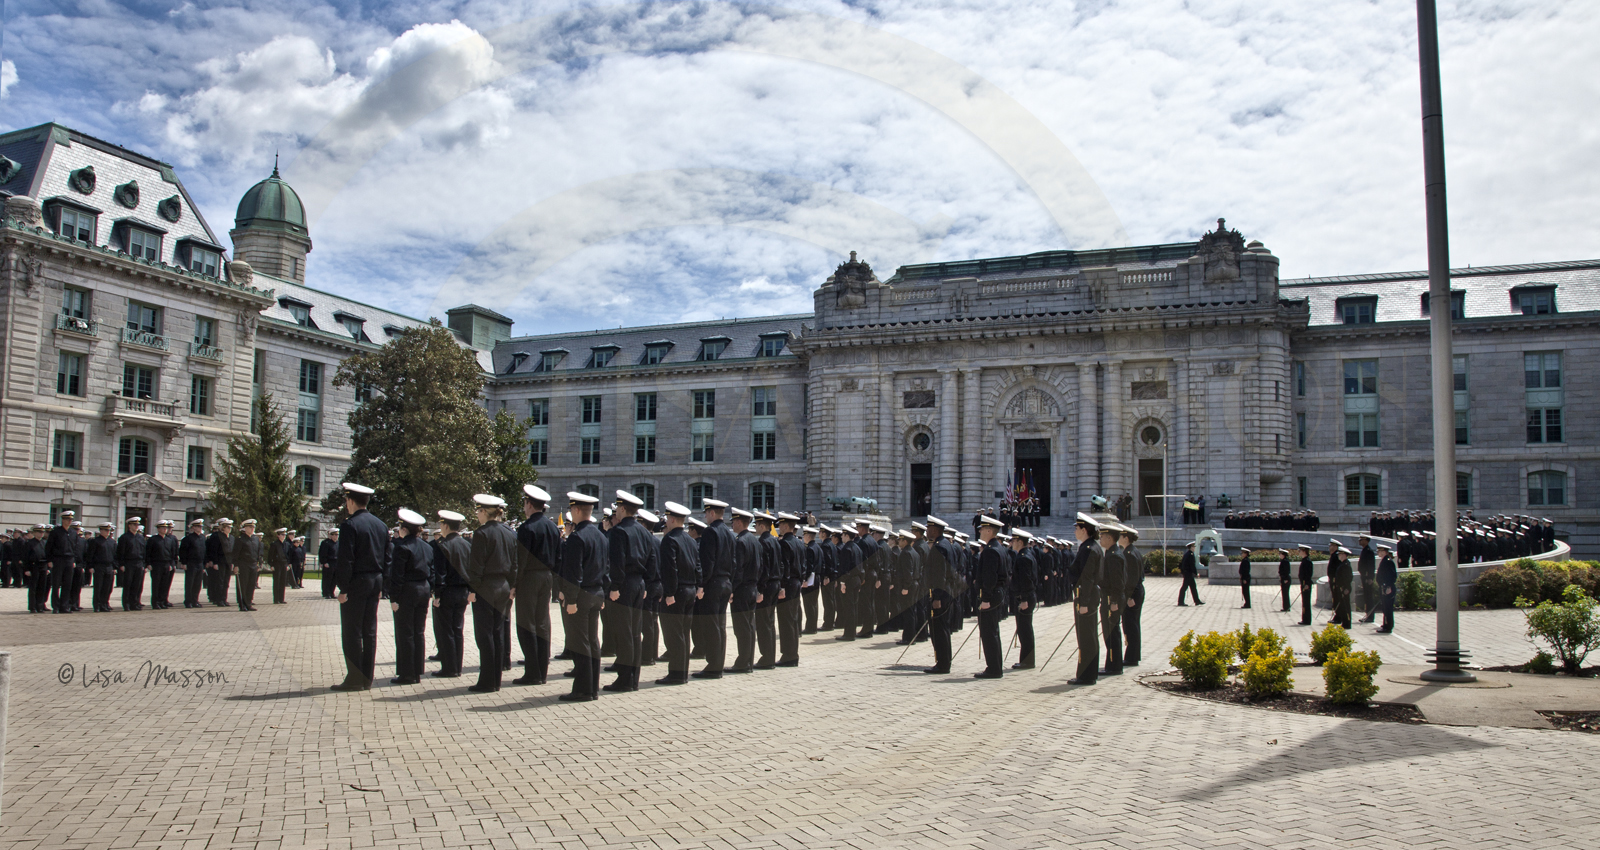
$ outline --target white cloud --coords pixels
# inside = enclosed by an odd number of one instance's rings
[[[10,60],[4,60],[0,62],[0,97],[4,97],[8,95],[10,87],[18,81],[18,76],[15,64]]]

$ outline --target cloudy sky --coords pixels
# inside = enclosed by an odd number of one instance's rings
[[[901,264],[1049,250],[1193,240],[1220,216],[1281,256],[1285,278],[1423,268],[1425,261],[1414,5],[1410,0],[1059,0],[927,0],[664,3],[490,2],[133,2],[8,0],[0,72],[0,130],[55,121],[173,162],[215,230],[228,230],[239,195],[270,171],[275,151],[312,214],[311,285],[422,316],[471,300],[512,315],[519,334],[810,310],[810,292],[854,249],[885,279]],[[1454,262],[1457,266],[1600,257],[1600,121],[1600,4],[1559,0],[1440,0]]]

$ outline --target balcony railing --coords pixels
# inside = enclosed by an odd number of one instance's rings
[[[61,314],[56,315],[56,329],[92,336],[96,336],[98,332],[98,320],[83,318]]]
[[[114,394],[106,396],[104,414],[109,415],[127,415],[134,418],[176,420],[179,412],[177,403],[164,403],[151,399],[141,399]]]
[[[121,339],[123,343],[135,345],[164,351],[168,351],[168,343],[166,338],[161,335],[140,330],[123,327]]]
[[[189,351],[189,356],[218,362],[221,362],[223,358],[223,353],[221,349],[215,346],[192,342],[191,341]]]

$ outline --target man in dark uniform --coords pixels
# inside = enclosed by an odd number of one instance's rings
[[[1039,568],[1034,551],[1028,547],[1034,538],[1031,533],[1021,529],[1014,529],[1012,535],[1011,545],[1012,559],[1012,577],[1009,596],[1014,620],[1015,636],[1019,649],[1019,661],[1012,665],[1012,669],[1033,669],[1035,665],[1035,638],[1033,626],[1033,615],[1038,604]]]
[[[804,620],[803,634],[816,634],[818,630],[818,617],[822,580],[822,544],[817,541],[819,530],[816,526],[802,526],[803,547],[801,596]]]
[[[732,531],[736,536],[733,542],[732,625],[737,647],[737,654],[733,665],[726,670],[731,673],[747,673],[753,669],[756,639],[756,609],[760,599],[761,545],[749,528],[754,514],[743,509],[733,508]]]
[[[1106,652],[1106,665],[1098,672],[1102,675],[1119,675],[1123,672],[1121,616],[1126,597],[1125,588],[1126,569],[1118,543],[1118,533],[1120,526],[1111,522],[1101,524],[1099,537],[1102,551],[1101,570],[1101,626]]]
[[[146,541],[146,560],[151,576],[151,609],[163,609],[170,608],[169,595],[180,541],[172,534],[173,524],[170,520],[163,520],[157,523],[157,534]]]
[[[338,549],[340,530],[336,527],[329,531],[328,535],[319,543],[318,564],[321,575],[320,585],[323,598],[332,599],[336,596],[335,583],[333,574],[338,558]]]
[[[806,570],[806,548],[796,535],[800,521],[798,516],[791,513],[778,513],[780,537],[777,541],[778,550],[779,582],[776,604],[776,613],[779,645],[777,667],[798,667],[799,641],[803,625],[802,612],[801,588]]]
[[[1331,553],[1327,569],[1327,574],[1333,599],[1332,621],[1339,624],[1347,630],[1352,627],[1351,617],[1352,611],[1352,570],[1349,558],[1351,551],[1342,545],[1336,545]]]
[[[306,538],[302,535],[291,536],[287,550],[290,566],[290,586],[296,589],[302,589],[305,563],[307,551]]]
[[[1197,583],[1198,566],[1195,556],[1195,542],[1186,543],[1186,548],[1179,565],[1180,573],[1183,579],[1177,605],[1185,608],[1185,592],[1192,594],[1195,605],[1204,605],[1198,596]]]
[[[503,673],[509,663],[509,621],[516,588],[512,586],[519,550],[514,531],[504,523],[506,505],[503,499],[489,494],[475,494],[473,499],[479,525],[472,535],[467,570],[475,638],[480,658],[479,680],[468,690],[481,693],[496,692],[501,686]]]
[[[574,665],[574,690],[559,697],[564,701],[592,701],[598,699],[600,666],[599,619],[604,600],[605,579],[608,561],[608,544],[605,536],[591,519],[599,499],[579,492],[567,492],[573,527],[563,545],[557,587],[562,601],[563,623],[567,646],[571,648]]]
[[[702,583],[696,597],[692,630],[696,630],[695,644],[701,648],[707,663],[705,668],[692,674],[696,678],[717,679],[722,677],[725,665],[727,621],[735,568],[735,551],[734,534],[723,519],[728,504],[714,499],[704,499],[702,503],[706,525],[698,542],[698,555]]]
[[[33,613],[46,613],[48,604],[52,589],[50,568],[47,556],[46,542],[49,529],[43,524],[35,524],[23,541],[20,559],[23,565],[25,579],[29,588],[29,610]]]
[[[189,522],[187,533],[179,544],[178,560],[184,573],[184,608],[200,608],[199,595],[205,583],[205,554],[206,542],[204,532],[204,520],[197,518]]]
[[[206,539],[205,556],[207,575],[208,599],[214,606],[221,607],[228,604],[226,598],[232,571],[232,520],[225,517],[216,521],[212,534]]]
[[[1251,608],[1251,587],[1252,579],[1251,550],[1247,548],[1240,548],[1240,560],[1238,570],[1243,603],[1240,608],[1245,609]]]
[[[755,535],[760,549],[757,605],[755,613],[755,628],[759,655],[753,669],[769,670],[774,668],[777,651],[776,608],[782,588],[780,549],[777,539],[770,534],[776,517],[761,511],[755,511],[754,516]]]
[[[873,523],[870,527],[870,540],[876,544],[876,551],[872,561],[874,568],[873,592],[870,597],[874,615],[869,619],[873,634],[880,635],[888,634],[891,630],[894,571],[893,563],[894,553],[893,541],[885,541],[890,533],[888,526]]]
[[[559,530],[547,513],[550,496],[547,491],[530,483],[523,486],[522,509],[525,519],[517,530],[519,549],[515,580],[516,633],[524,658],[524,673],[513,684],[546,684],[551,650],[550,604],[553,585],[553,567],[559,562],[562,543]]]
[[[978,593],[979,638],[986,664],[986,669],[974,674],[975,678],[997,679],[1003,676],[1003,655],[999,629],[1006,602],[1006,578],[1008,553],[1002,546],[998,536],[1003,526],[999,519],[986,516],[980,520],[979,536],[983,544],[974,577]]]
[[[50,529],[45,544],[45,554],[50,563],[51,586],[50,601],[52,611],[56,613],[69,613],[73,605],[68,599],[73,578],[76,558],[76,549],[70,527],[76,512],[67,510],[60,513],[60,524]]]
[[[659,545],[659,573],[664,596],[660,616],[662,641],[665,647],[668,675],[656,681],[661,685],[680,685],[689,682],[690,647],[689,643],[692,614],[700,586],[699,545],[683,530],[691,510],[679,503],[667,501],[664,505],[666,531]]]
[[[821,612],[821,622],[818,629],[822,632],[835,631],[838,608],[838,573],[837,566],[838,547],[842,539],[840,531],[822,523],[819,527],[818,545],[819,555],[817,583]]]
[[[333,575],[340,606],[342,648],[348,673],[341,683],[331,688],[336,691],[360,691],[370,689],[374,673],[376,645],[377,614],[389,536],[384,523],[366,510],[374,490],[359,484],[347,483],[342,485],[348,518],[340,525],[340,547]]]
[[[1312,608],[1315,579],[1314,570],[1314,562],[1311,557],[1312,546],[1305,544],[1301,544],[1297,547],[1301,557],[1298,567],[1298,576],[1300,588],[1301,610],[1301,620],[1300,625],[1309,626],[1313,624]]]
[[[1132,527],[1124,525],[1119,530],[1122,553],[1125,570],[1124,595],[1127,604],[1122,617],[1122,626],[1125,642],[1123,661],[1125,667],[1135,667],[1140,664],[1142,655],[1142,635],[1141,620],[1145,597],[1145,565],[1143,557],[1134,547],[1139,535]]]
[[[96,612],[111,612],[110,598],[115,579],[117,564],[116,550],[118,541],[112,537],[116,527],[110,522],[104,522],[99,525],[99,534],[87,540],[84,559],[86,567],[92,571],[93,581],[92,610]]]
[[[844,641],[856,641],[856,620],[860,605],[856,599],[863,584],[863,571],[859,565],[860,549],[855,544],[857,530],[847,526],[841,529],[841,540],[837,554],[837,575],[835,582],[838,588],[838,608],[836,622],[842,633],[834,639]]]
[[[1086,514],[1079,512],[1075,522],[1075,535],[1078,542],[1073,563],[1069,570],[1069,578],[1073,587],[1074,624],[1079,651],[1079,662],[1076,676],[1068,680],[1069,684],[1092,685],[1096,683],[1099,672],[1099,643],[1098,627],[1103,550],[1095,539],[1099,524]]]
[[[1361,623],[1374,623],[1380,602],[1376,577],[1376,556],[1368,536],[1362,535],[1358,541],[1361,547],[1358,556],[1357,568],[1360,576],[1364,613]]]
[[[465,518],[461,513],[441,509],[438,514],[443,539],[436,538],[431,544],[434,551],[430,573],[430,588],[433,597],[435,642],[441,669],[431,675],[442,678],[455,678],[461,676],[464,654],[464,621],[469,602],[470,587],[467,576],[467,564],[470,558],[471,543],[459,533]]]
[[[394,634],[396,645],[396,676],[390,680],[392,685],[409,685],[420,683],[426,656],[424,636],[431,592],[430,584],[433,551],[422,535],[425,517],[404,507],[397,510],[399,533],[392,543],[383,583],[394,617]],[[278,586],[275,575],[275,593]]]
[[[929,591],[929,633],[935,656],[935,666],[924,671],[929,674],[949,674],[952,658],[949,625],[959,582],[956,565],[959,559],[953,544],[946,536],[949,527],[942,519],[930,516],[927,526],[930,543],[929,555],[924,561],[924,575],[923,584]]]
[[[660,575],[660,543],[655,533],[664,526],[659,516],[643,507],[635,515],[636,520],[651,534],[651,543],[653,547],[656,566],[651,576],[647,578],[645,593],[641,609],[642,622],[640,663],[644,666],[653,666],[661,661],[660,620],[661,602],[665,594]]]
[[[142,521],[141,517],[132,517],[127,520],[126,531],[118,538],[116,552],[116,569],[122,580],[121,606],[123,611],[143,610],[141,600],[146,570],[146,539],[137,531]]]
[[[291,542],[289,538],[289,531],[286,527],[273,530],[274,539],[266,543],[266,561],[272,572],[273,604],[285,604],[286,591],[292,580],[290,557]]]
[[[603,688],[609,692],[637,691],[643,651],[642,641],[644,597],[648,584],[658,579],[657,549],[653,535],[639,521],[637,516],[643,505],[642,499],[626,491],[617,490],[613,521],[608,537],[607,600],[622,609],[618,627],[617,679]]]
[[[1382,615],[1382,621],[1377,632],[1386,634],[1392,633],[1394,624],[1393,619],[1397,585],[1398,571],[1389,546],[1380,543],[1377,547],[1381,560],[1377,567],[1375,576],[1379,589],[1379,609]]]
[[[884,583],[880,563],[882,548],[872,533],[875,529],[866,519],[859,519],[855,522],[857,559],[861,588],[855,593],[857,634],[857,638],[871,638],[875,633],[877,596]]]
[[[237,576],[235,594],[240,611],[256,611],[253,601],[260,568],[265,561],[262,541],[255,533],[257,522],[253,519],[247,519],[239,525],[239,535],[233,539],[230,555],[233,573]]]
[[[1278,575],[1282,600],[1282,612],[1288,612],[1291,608],[1291,583],[1292,577],[1290,557],[1290,550],[1285,548],[1278,549],[1280,557],[1278,568]]]

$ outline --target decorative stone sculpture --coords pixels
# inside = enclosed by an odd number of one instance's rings
[[[1245,248],[1242,234],[1237,229],[1229,231],[1225,227],[1225,219],[1219,218],[1217,222],[1217,230],[1203,235],[1198,245],[1197,256],[1204,262],[1204,279],[1206,284],[1232,282],[1240,279],[1239,259]]]
[[[4,217],[28,226],[38,226],[42,219],[40,204],[36,199],[28,196],[19,195],[10,197],[5,200]]]
[[[874,287],[880,284],[868,263],[858,260],[856,252],[851,250],[849,261],[839,266],[828,281],[835,287],[837,306],[842,309],[854,309],[866,306],[866,292],[869,287]]]

